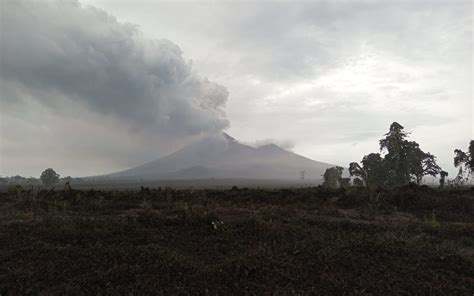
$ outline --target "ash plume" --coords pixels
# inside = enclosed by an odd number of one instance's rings
[[[189,135],[218,132],[229,125],[223,110],[228,97],[227,89],[202,77],[193,70],[191,62],[185,60],[179,47],[168,40],[151,40],[142,36],[136,26],[119,22],[112,16],[101,10],[72,1],[35,2],[25,1],[4,1],[2,5],[1,41],[2,45],[0,79],[3,90],[0,99],[3,104],[16,104],[28,99],[36,100],[51,108],[58,108],[57,100],[73,100],[82,104],[92,111],[124,120],[134,129],[149,129],[175,135]]]

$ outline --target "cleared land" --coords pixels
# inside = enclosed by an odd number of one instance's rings
[[[0,193],[0,295],[79,295],[206,294],[215,295],[244,294],[397,295],[472,295],[474,291],[474,190],[435,191],[426,187],[408,186],[391,192],[378,192],[368,199],[362,189],[329,191],[319,188],[265,190],[260,189],[206,190],[143,189],[138,191],[74,191],[67,195],[57,191],[17,191]]]

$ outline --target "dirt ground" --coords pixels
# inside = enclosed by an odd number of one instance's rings
[[[0,193],[0,295],[7,295],[232,295],[307,295],[474,295],[474,190],[440,191],[412,186],[367,197],[362,189],[327,191],[320,188],[285,189],[179,190],[142,188],[138,191],[74,191],[67,195],[57,191],[15,191]]]

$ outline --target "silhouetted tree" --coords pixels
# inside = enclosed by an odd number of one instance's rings
[[[47,168],[49,169],[44,170],[41,175],[40,178],[42,182],[45,186],[52,186],[59,182],[59,179],[60,175],[55,172],[52,168]]]
[[[474,140],[471,140],[469,145],[468,152],[465,152],[459,149],[455,149],[454,151],[455,155],[454,160],[454,166],[458,168],[459,168],[458,174],[455,179],[455,182],[459,184],[460,182],[461,184],[464,179],[464,178],[468,179],[470,174],[474,169]],[[464,177],[464,173],[468,173],[466,177]]]
[[[409,154],[417,145],[406,140],[408,133],[402,130],[405,128],[397,122],[393,122],[390,127],[389,132],[385,134],[385,137],[379,141],[380,145],[380,151],[385,152],[384,162],[386,171],[387,179],[389,183],[388,185],[393,186],[410,183],[410,163]]]
[[[397,122],[393,122],[390,127],[389,131],[384,138],[380,140],[380,150],[386,153],[384,157],[384,162],[386,174],[387,185],[391,187],[407,184],[413,179],[420,185],[423,176],[428,175],[434,176],[438,175],[441,169],[436,162],[436,157],[432,154],[423,152],[416,141],[407,141],[408,133],[402,130],[405,128]]]
[[[413,151],[413,154],[410,159],[411,167],[410,173],[414,176],[418,186],[421,182],[422,178],[426,175],[430,175],[434,177],[438,175],[441,171],[441,167],[436,163],[436,157],[429,153],[424,153],[421,149],[417,148],[417,150]]]
[[[349,170],[351,175],[362,179],[367,188],[374,188],[378,186],[383,186],[392,187],[407,184],[413,179],[420,185],[423,176],[427,175],[436,176],[442,169],[437,165],[435,156],[429,153],[425,153],[419,148],[419,144],[414,141],[407,141],[409,133],[405,132],[403,126],[394,121],[390,126],[389,132],[384,135],[385,137],[379,141],[380,147],[380,151],[384,154],[383,158],[380,153],[372,153],[365,156],[362,161],[362,166],[355,162],[350,163]]]
[[[365,156],[361,162],[362,166],[355,162],[350,163],[349,168],[349,172],[351,176],[359,177],[367,188],[374,188],[378,186],[383,186],[385,183],[385,177],[386,173],[384,163],[384,161],[379,153],[372,153]]]
[[[340,185],[340,181],[342,177],[343,168],[339,166],[327,168],[323,176],[324,180],[322,186],[326,188],[337,189]]]
[[[439,179],[440,184],[440,188],[443,188],[445,183],[445,179],[448,175],[448,172],[444,171],[441,171],[440,174],[440,181]]]

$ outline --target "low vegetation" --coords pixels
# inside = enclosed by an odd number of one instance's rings
[[[471,295],[474,291],[474,191],[466,189],[437,190],[412,184],[387,191],[380,189],[368,195],[365,187],[331,190],[326,188],[260,189],[233,188],[229,190],[176,190],[168,188],[142,189],[138,191],[57,191],[51,190],[27,191],[20,189],[0,193],[0,295],[159,294],[202,294],[219,295],[236,294],[403,295]]]

